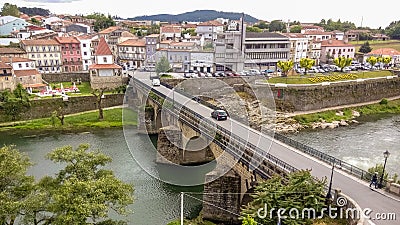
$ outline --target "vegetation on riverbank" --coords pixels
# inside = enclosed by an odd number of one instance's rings
[[[137,113],[133,111],[126,108],[114,108],[112,109],[104,109],[104,119],[99,121],[98,116],[98,112],[96,111],[89,112],[71,115],[70,116],[66,115],[64,121],[64,125],[61,125],[60,120],[55,117],[46,118],[31,120],[29,121],[17,122],[0,127],[0,131],[21,130],[68,130],[66,131],[82,130],[90,128],[120,128],[125,125],[137,126]],[[124,122],[122,121],[124,116]]]
[[[353,115],[352,111],[357,111],[363,116],[382,114],[400,114],[400,99],[395,100],[391,101],[386,101],[388,100],[384,99],[379,103],[362,106],[349,108],[341,110],[343,113],[342,115],[338,114],[338,110],[331,110],[323,112],[315,113],[311,114],[299,115],[293,117],[296,121],[304,125],[309,125],[316,122],[320,122],[322,120],[328,122],[346,120],[352,119]]]

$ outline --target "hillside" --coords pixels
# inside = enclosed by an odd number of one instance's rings
[[[130,20],[148,20],[168,22],[180,22],[185,21],[202,22],[212,20],[219,18],[223,18],[233,20],[239,20],[242,15],[242,13],[229,12],[225,12],[212,10],[195,10],[197,11],[183,13],[175,15],[169,14],[165,14],[149,15],[139,16],[132,18],[127,18]],[[246,14],[245,15],[245,21],[254,23],[258,21],[258,19]]]

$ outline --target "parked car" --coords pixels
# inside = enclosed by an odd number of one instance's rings
[[[204,74],[206,75],[204,76],[208,77],[212,77],[214,75],[212,73],[208,72]]]
[[[216,110],[211,113],[211,117],[216,119],[217,121],[222,120],[226,120],[228,116],[229,115],[225,112],[227,111],[221,110]]]
[[[152,86],[160,86],[160,80],[158,78],[154,78],[153,80],[152,78]]]

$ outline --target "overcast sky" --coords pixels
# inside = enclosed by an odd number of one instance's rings
[[[286,1],[257,0],[158,0],[72,0],[0,0],[0,6],[7,2],[15,4],[20,7],[24,6],[29,7],[40,7],[48,9],[53,13],[78,14],[89,14],[93,12],[101,12],[106,14],[117,15],[124,18],[146,15],[161,14],[159,13],[177,14],[202,9],[210,9],[229,12],[243,12],[262,20],[272,21],[276,19],[306,22],[319,22],[322,18],[329,19],[354,22],[358,26],[362,25],[372,27],[370,28],[387,27],[393,21],[400,20],[399,6],[400,2],[395,0],[375,1],[371,1],[339,0],[323,1],[313,0],[284,0]]]

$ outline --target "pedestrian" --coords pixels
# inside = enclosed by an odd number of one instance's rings
[[[372,177],[371,182],[369,186],[371,189],[371,187],[373,183],[376,189],[377,187],[378,173],[379,172],[375,172]]]

